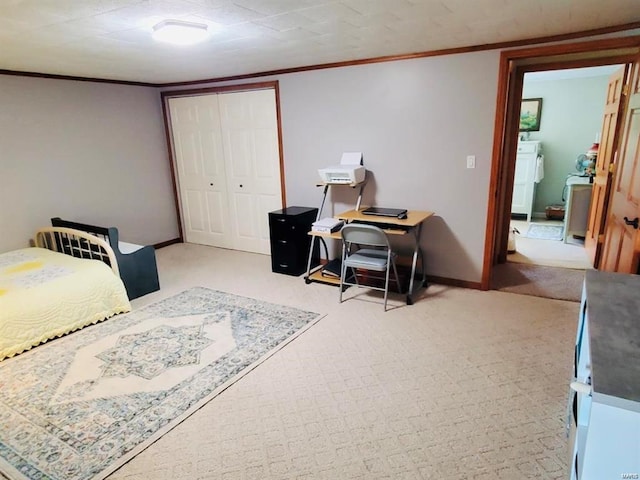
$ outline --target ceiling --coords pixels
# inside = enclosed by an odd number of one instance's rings
[[[156,84],[218,78],[337,62],[531,39],[617,26],[640,21],[639,0],[520,0],[107,0],[0,0],[0,69],[4,70],[151,83]],[[153,41],[150,34],[152,26],[164,19],[176,19],[208,24],[213,33],[206,42],[190,47],[171,46]]]

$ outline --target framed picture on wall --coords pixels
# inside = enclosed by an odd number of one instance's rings
[[[526,99],[522,99],[521,105],[519,130],[522,132],[536,131],[540,131],[540,122],[542,103],[542,98],[530,98]]]

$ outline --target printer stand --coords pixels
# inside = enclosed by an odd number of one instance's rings
[[[308,284],[314,282],[337,285],[341,284],[339,276],[330,275],[323,274],[323,265],[312,268],[314,248],[316,241],[321,242],[324,248],[326,261],[330,261],[328,249],[325,239],[327,238],[339,240],[341,236],[339,231],[330,233],[326,232],[316,232],[312,230],[308,232],[312,238],[308,257],[307,270],[305,277],[305,283]],[[358,195],[355,208],[356,211],[360,209],[363,191],[367,181],[367,172],[365,172],[365,180],[359,183],[320,183],[315,186],[323,186],[323,195],[321,204],[318,210],[316,221],[321,219],[328,192],[330,187],[343,187],[358,188]]]

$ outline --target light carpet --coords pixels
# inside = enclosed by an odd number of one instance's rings
[[[545,240],[562,240],[564,231],[564,225],[553,225],[545,224],[531,223],[527,231],[526,236],[529,238]]]
[[[389,301],[399,307],[384,312],[379,297],[367,299],[364,294],[339,304],[337,287],[315,283],[306,285],[303,278],[271,273],[271,257],[190,244],[175,244],[157,251],[162,290],[138,300],[142,304],[157,300],[154,295],[198,285],[328,314],[322,320],[109,476],[108,480],[395,480],[490,480],[535,478],[547,480],[566,480],[568,470],[565,422],[579,304],[493,291],[484,292],[434,284],[420,291],[413,306],[404,305],[404,297],[392,294]]]
[[[316,313],[208,289],[196,287],[133,312],[87,328],[0,363],[0,471],[11,479],[52,479],[81,480],[103,478],[133,457],[198,409],[320,318]]]

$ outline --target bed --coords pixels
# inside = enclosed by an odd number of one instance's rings
[[[65,220],[55,217],[51,219],[52,226],[70,228],[89,233],[106,241],[111,247],[116,258],[119,270],[119,275],[125,286],[129,299],[132,300],[160,289],[155,253],[155,248],[151,245],[142,246],[120,241],[118,229],[114,227],[103,227]]]
[[[111,248],[105,241],[83,232],[68,228],[50,227],[37,231],[35,239],[35,247],[16,250],[0,254],[0,361],[29,349],[41,343],[106,319],[116,314],[130,311],[131,307],[122,281],[119,276],[118,264]]]

